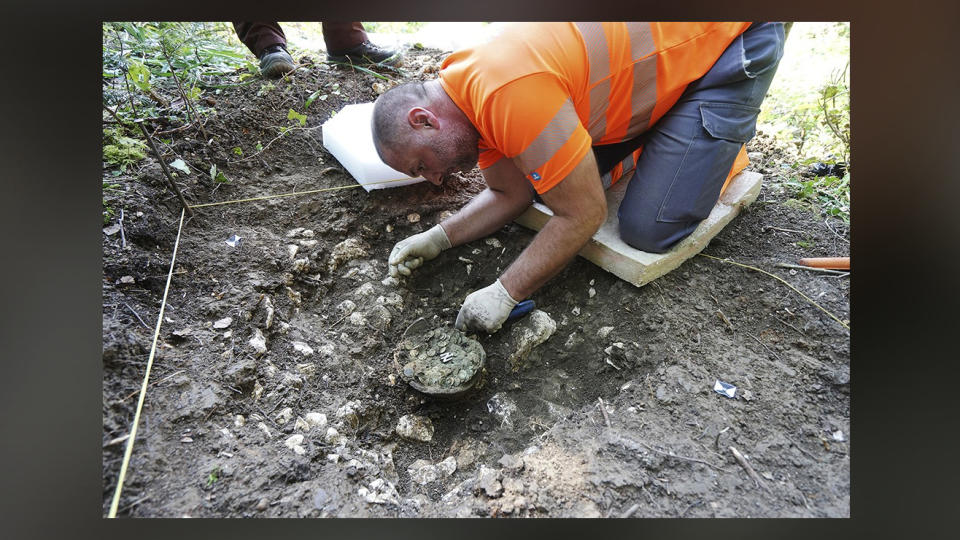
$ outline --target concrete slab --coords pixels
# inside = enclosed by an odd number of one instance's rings
[[[731,180],[726,190],[707,218],[691,234],[668,252],[661,254],[648,253],[631,247],[619,238],[617,210],[623,198],[629,179],[617,183],[607,191],[608,218],[604,224],[578,254],[635,286],[642,286],[678,267],[684,261],[697,254],[739,213],[742,208],[756,200],[761,188],[762,175],[752,171],[743,171]],[[535,203],[515,221],[538,232],[552,216],[551,210],[541,203]]]

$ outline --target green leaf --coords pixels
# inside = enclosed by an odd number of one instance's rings
[[[314,101],[320,94],[321,90],[316,90],[318,91],[313,92],[307,99],[304,105],[304,109],[306,110]]]
[[[181,171],[186,174],[190,174],[190,169],[182,159],[178,158],[178,159],[170,163],[169,165],[174,168]]]
[[[257,141],[255,148],[257,152],[259,152],[263,150],[263,145],[262,147],[261,141]]]
[[[229,184],[230,180],[226,177],[222,171],[217,171],[216,177],[214,179],[215,182],[220,183],[225,183]]]
[[[239,147],[235,147],[232,149],[233,153],[239,156],[243,156],[243,152],[242,148],[238,146]]]
[[[305,125],[307,119],[306,115],[298,113],[292,109],[289,109],[288,115],[288,119],[295,120],[299,122],[301,126]]]
[[[127,76],[130,81],[142,91],[146,91],[150,89],[150,73],[147,67],[139,61],[134,60],[130,62]]]

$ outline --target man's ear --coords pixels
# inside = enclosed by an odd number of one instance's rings
[[[408,112],[407,118],[411,126],[415,129],[431,128],[436,129],[439,127],[439,121],[437,116],[429,110],[422,107],[413,107]]]

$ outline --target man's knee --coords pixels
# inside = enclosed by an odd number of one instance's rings
[[[687,236],[696,228],[696,224],[685,223],[658,222],[654,217],[646,216],[625,216],[621,215],[619,221],[619,233],[622,240],[629,245],[639,250],[651,253],[662,253],[668,251],[678,242]]]

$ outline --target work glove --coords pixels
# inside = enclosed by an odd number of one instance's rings
[[[513,299],[498,279],[494,283],[467,296],[458,314],[455,324],[456,328],[463,331],[477,331],[482,330],[488,333],[493,333],[500,329],[518,301]]]
[[[397,243],[391,253],[388,260],[390,276],[396,277],[399,275],[408,276],[426,260],[430,260],[438,256],[440,252],[451,247],[450,241],[442,227],[438,224],[426,231],[409,237]]]

